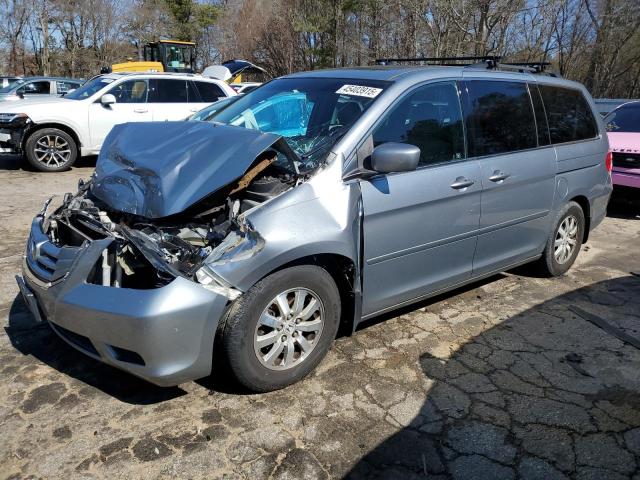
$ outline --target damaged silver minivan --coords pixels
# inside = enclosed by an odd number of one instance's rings
[[[591,98],[581,85],[549,76],[460,67],[409,68],[392,67],[319,71],[286,76],[266,84],[216,112],[211,122],[134,123],[116,126],[105,140],[94,175],[53,209],[47,204],[33,221],[18,282],[31,311],[71,345],[90,356],[163,386],[211,375],[214,349],[241,385],[257,392],[289,386],[313,370],[328,351],[340,327],[352,332],[361,321],[520,264],[535,261],[550,276],[568,271],[590,231],[602,221],[611,190],[607,137]]]

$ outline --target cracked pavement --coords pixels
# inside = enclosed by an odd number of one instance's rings
[[[30,220],[47,196],[74,190],[78,179],[91,175],[91,160],[61,175],[20,171],[16,159],[2,158],[0,162],[0,313],[4,328],[0,341],[0,478],[127,478],[321,479],[325,478],[482,479],[640,479],[640,351],[576,314],[575,307],[601,318],[620,331],[640,339],[640,204],[616,203],[566,276],[555,279],[535,278],[524,269],[500,275],[394,313],[369,324],[350,337],[339,338],[329,355],[309,378],[283,391],[251,396],[237,390],[221,371],[211,378],[163,390],[83,356],[57,338],[47,325],[36,324],[21,300],[15,281]]]

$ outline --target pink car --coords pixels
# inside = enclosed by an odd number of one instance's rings
[[[613,164],[612,179],[614,185],[640,188],[640,100],[623,104],[608,114],[604,119],[608,135]]]

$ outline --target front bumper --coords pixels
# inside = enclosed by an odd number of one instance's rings
[[[59,336],[73,347],[98,360],[131,373],[160,386],[171,386],[209,375],[211,371],[214,339],[219,321],[225,310],[228,300],[225,296],[214,293],[194,282],[180,277],[160,288],[142,290],[101,286],[87,283],[86,279],[111,239],[88,242],[75,250],[73,258],[61,258],[62,265],[57,269],[55,254],[59,251],[42,232],[42,217],[35,217],[22,269],[24,283],[37,301],[40,316],[48,321]],[[43,271],[38,270],[41,261],[49,262]],[[67,271],[61,276],[60,267]]]

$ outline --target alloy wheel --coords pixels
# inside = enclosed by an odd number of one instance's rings
[[[71,159],[71,149],[69,143],[62,137],[58,135],[45,135],[40,138],[37,141],[34,148],[34,153],[38,162],[49,167],[60,167],[66,164]]]
[[[318,295],[312,291],[304,288],[294,288],[281,293],[272,299],[262,313],[258,321],[254,336],[254,351],[261,364],[272,370],[286,370],[296,367],[307,358],[317,345],[323,329],[324,321],[324,307]]]
[[[578,222],[575,216],[569,215],[562,221],[557,231],[554,246],[554,256],[558,264],[563,264],[570,259],[577,245]]]

